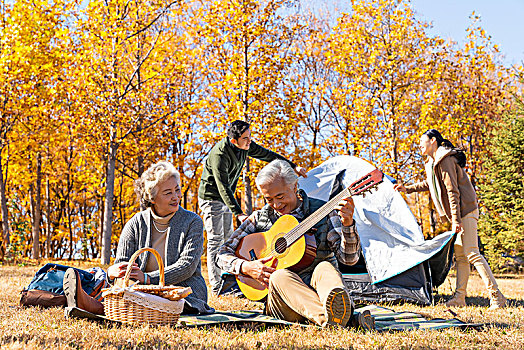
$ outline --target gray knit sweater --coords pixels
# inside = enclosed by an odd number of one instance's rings
[[[203,223],[201,218],[196,214],[180,207],[170,221],[166,241],[165,262],[165,285],[178,285],[192,288],[193,293],[186,298],[186,302],[200,313],[211,313],[215,310],[207,305],[207,287],[201,273],[201,257],[203,253]],[[126,224],[121,234],[116,255],[115,263],[129,261],[134,252],[145,247],[151,247],[151,226],[152,218],[150,210],[145,210],[134,215]],[[141,270],[144,271],[149,258],[155,259],[150,252],[145,252],[138,257],[136,261]],[[152,284],[159,284],[159,270],[148,273]]]

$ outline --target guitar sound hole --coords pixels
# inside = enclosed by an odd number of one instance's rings
[[[287,248],[287,242],[285,238],[283,237],[281,237],[276,240],[275,248],[276,252],[280,254],[284,252]]]

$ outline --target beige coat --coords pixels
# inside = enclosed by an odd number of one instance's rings
[[[477,197],[474,189],[468,176],[463,168],[459,166],[456,158],[452,156],[456,151],[440,146],[437,150],[434,162],[429,156],[425,164],[426,172],[426,180],[409,186],[405,186],[408,193],[424,191],[428,191],[433,184],[432,177],[432,167],[434,171],[436,179],[436,186],[430,190],[432,199],[441,217],[445,217],[453,224],[461,223],[461,218],[478,208],[477,201]],[[445,211],[442,214],[441,210]]]

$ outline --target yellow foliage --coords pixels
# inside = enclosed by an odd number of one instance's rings
[[[436,128],[455,143],[468,149],[468,171],[474,180],[482,175],[492,126],[499,118],[499,108],[515,85],[511,73],[497,62],[498,50],[473,13],[464,47],[427,34],[428,23],[418,20],[408,0],[352,0],[352,12],[334,18],[295,11],[287,0],[148,1],[92,0],[84,8],[75,1],[17,0],[0,5],[0,156],[13,243],[22,246],[20,250],[28,254],[31,243],[32,201],[41,203],[40,243],[44,249],[49,236],[50,255],[58,257],[100,256],[105,210],[111,220],[105,236],[114,250],[124,224],[138,209],[132,183],[150,164],[166,158],[181,171],[184,208],[198,212],[197,194],[203,162],[212,146],[225,135],[227,125],[238,118],[251,122],[255,141],[310,169],[334,154],[353,154],[368,160],[398,179],[408,183],[422,178],[423,170],[417,147],[419,135],[429,128]],[[253,194],[254,208],[264,205],[252,182],[263,163],[252,161],[245,181],[240,183],[237,191]],[[409,198],[427,234],[429,229],[427,197]],[[40,198],[35,190],[40,182]]]

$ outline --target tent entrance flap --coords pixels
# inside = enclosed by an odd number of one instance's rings
[[[439,287],[445,280],[453,263],[454,245],[456,238],[456,234],[451,238],[446,245],[444,245],[440,251],[427,260],[429,266],[431,277],[431,281],[434,288]]]

